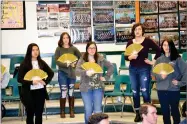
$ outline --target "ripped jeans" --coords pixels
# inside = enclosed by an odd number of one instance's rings
[[[74,86],[76,79],[74,79],[67,77],[67,74],[62,71],[59,70],[58,73],[58,79],[59,85],[61,92],[61,98],[66,98],[67,95],[71,96],[69,97],[74,96]]]
[[[133,93],[133,97],[134,105],[135,110],[139,110],[140,104],[140,90],[141,92],[143,97],[144,103],[146,102],[150,102],[150,94],[151,78],[151,67],[136,67],[130,66],[129,69],[130,78],[131,84],[131,88]]]

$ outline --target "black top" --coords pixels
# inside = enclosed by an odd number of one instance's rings
[[[146,60],[144,59],[148,58],[148,54],[150,49],[151,48],[156,51],[156,54],[154,58],[156,60],[159,56],[160,58],[161,52],[161,51],[158,45],[153,41],[151,39],[145,38],[143,42],[140,44],[144,47],[143,48],[138,54],[138,57],[137,58],[130,61],[130,65],[133,66],[138,67],[151,66],[143,61]],[[133,44],[133,42],[131,39],[127,44],[126,49],[129,45]],[[128,56],[125,56],[125,59],[129,61]]]
[[[34,84],[33,83],[33,81],[29,81],[25,80],[24,79],[25,74],[29,71],[32,70],[32,67],[28,67],[27,63],[23,62],[22,62],[19,69],[18,76],[18,82],[22,84],[21,96],[26,96],[22,98],[24,98],[28,97],[28,99],[30,95],[29,95],[31,90],[30,89],[30,85]],[[46,62],[42,60],[42,62],[41,62],[43,66],[44,67],[40,68],[42,70],[47,73],[48,77],[45,79],[42,80],[46,83],[46,86],[47,85],[52,79],[54,75],[54,73],[51,69],[46,63]],[[44,87],[46,93],[46,97],[44,98],[48,99],[48,96],[47,92],[46,87],[45,85]]]

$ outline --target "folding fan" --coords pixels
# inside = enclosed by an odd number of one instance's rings
[[[3,65],[1,65],[1,75],[3,75],[5,73],[6,69],[7,68]]]
[[[25,74],[24,79],[25,80],[31,81],[35,80],[39,80],[46,79],[48,77],[47,73],[40,69],[33,69],[29,71]]]
[[[90,69],[94,70],[95,73],[103,73],[103,71],[101,67],[101,66],[96,63],[92,62],[86,62],[80,66],[82,67],[82,68],[86,70],[92,70]]]
[[[143,46],[139,44],[134,44],[136,43],[129,45],[126,50],[125,53],[125,55],[130,56],[128,55],[136,54],[140,51],[141,51],[142,48],[143,50]]]
[[[174,72],[174,70],[172,66],[170,64],[166,63],[160,63],[156,65],[153,69],[153,73],[160,74],[166,74],[167,75],[173,72]]]
[[[68,54],[63,54],[63,55],[59,57],[57,61],[64,63],[72,63],[78,60],[78,59],[75,55],[67,53]]]

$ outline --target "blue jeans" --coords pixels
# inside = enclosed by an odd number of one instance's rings
[[[74,86],[76,79],[72,79],[66,76],[68,75],[62,71],[59,70],[58,73],[58,79],[59,85],[61,92],[61,98],[66,98],[67,94],[67,92],[70,97],[74,95],[73,92],[74,94]]]
[[[133,97],[134,105],[135,110],[139,110],[140,104],[140,89],[143,97],[144,102],[150,102],[150,90],[151,74],[150,70],[151,72],[151,67],[136,67],[130,66],[129,69],[130,78],[131,84],[131,88],[133,93]]]
[[[81,92],[81,95],[83,100],[85,112],[84,111],[85,116],[84,114],[85,118],[85,124],[88,124],[89,117],[93,114],[91,113],[101,113],[102,111],[102,101],[104,93],[103,89],[89,89],[88,92]]]
[[[173,119],[173,123],[175,124],[179,124],[180,122],[180,118],[179,107],[178,109],[179,105],[180,95],[180,91],[159,91],[158,89],[158,96],[161,107],[161,112],[162,110],[164,124],[171,124],[170,115],[172,115]]]

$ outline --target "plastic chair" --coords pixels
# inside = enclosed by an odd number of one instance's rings
[[[128,70],[130,68],[126,66],[126,62],[125,57],[123,52],[121,55],[121,63],[119,69],[119,73],[120,75],[120,71],[123,70]]]
[[[55,57],[53,54],[51,61],[51,69],[55,72],[59,71],[58,70],[56,66],[56,62]]]
[[[17,56],[19,57],[14,57],[10,59],[10,70],[9,68],[10,74],[14,74],[15,66],[15,64],[21,64],[21,63],[24,59],[24,57],[22,56]]]
[[[7,88],[11,88],[12,94],[11,95],[7,95],[6,93],[6,89],[2,89],[1,92],[2,90],[1,98],[2,96],[2,101],[5,101],[3,102],[8,101],[19,101],[19,110],[21,110],[22,121],[23,119],[24,113],[24,109],[22,108],[24,108],[22,103],[21,103],[18,87],[18,83],[16,78],[11,78],[9,81]]]
[[[128,75],[120,75],[116,76],[116,79],[113,92],[105,93],[104,92],[105,98],[104,97],[105,101],[104,99],[103,113],[105,108],[107,98],[110,97],[111,97],[113,105],[113,106],[115,110],[116,112],[116,110],[113,99],[112,97],[123,96],[124,96],[124,93],[122,89],[121,91],[121,83],[122,85],[125,81],[126,82],[130,80]],[[122,108],[123,108],[124,104],[123,102],[122,104]],[[121,117],[122,117],[123,110],[122,109]]]
[[[107,82],[108,82],[112,84],[113,83],[115,83],[117,75],[118,75],[117,67],[116,63],[112,63],[113,67],[114,68],[113,73],[111,77],[108,81],[104,81]],[[103,76],[107,75],[106,74],[105,72]]]

